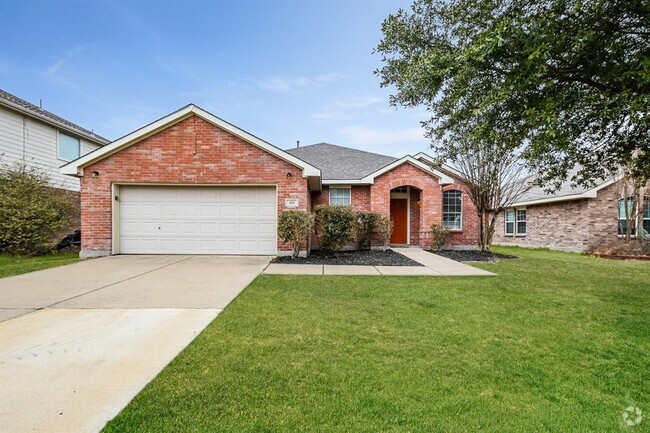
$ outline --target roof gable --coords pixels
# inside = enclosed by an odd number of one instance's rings
[[[62,173],[75,176],[83,176],[84,167],[105,158],[165,129],[189,117],[195,115],[212,124],[273,155],[302,169],[304,178],[315,178],[309,184],[320,189],[320,179],[321,173],[319,169],[255,136],[217,117],[193,104],[190,104],[127,135],[118,139],[103,147],[85,155],[65,165],[60,169]]]
[[[302,147],[287,149],[287,152],[299,157],[321,169],[323,173],[323,184],[373,184],[375,178],[405,163],[409,163],[440,179],[441,184],[453,183],[453,179],[441,171],[433,169],[428,165],[409,155],[399,158],[379,154],[327,143],[319,143]]]
[[[393,157],[346,147],[327,143],[319,143],[306,146],[288,149],[285,151],[316,166],[322,170],[323,180],[326,183],[331,180],[359,180],[389,164],[398,159]]]
[[[55,126],[66,131],[82,137],[94,143],[102,146],[108,143],[110,140],[52,113],[14,95],[0,89],[0,105],[4,106],[44,122]]]

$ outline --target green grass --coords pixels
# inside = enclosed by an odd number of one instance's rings
[[[497,252],[516,255],[521,259],[480,266],[500,274],[496,277],[344,277],[260,276],[184,351],[105,428],[106,432],[392,432],[480,431],[501,432],[561,432],[650,431],[650,264],[638,261],[611,261],[574,254],[500,247]],[[624,426],[622,412],[630,405],[641,407],[647,419],[632,429]]]
[[[30,272],[64,265],[74,263],[80,260],[77,252],[66,252],[57,254],[29,257],[17,257],[5,255],[0,255],[0,278],[17,275]]]

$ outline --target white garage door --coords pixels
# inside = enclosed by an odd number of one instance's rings
[[[247,254],[276,255],[276,195],[274,187],[199,187],[121,186],[119,194],[120,209],[119,216],[120,238],[120,253],[127,254]]]

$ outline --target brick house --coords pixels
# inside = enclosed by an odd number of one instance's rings
[[[430,246],[430,227],[435,222],[453,229],[449,248],[476,248],[477,230],[476,213],[469,200],[465,200],[462,180],[447,168],[433,169],[424,154],[396,158],[323,143],[294,149],[282,150],[194,105],[189,105],[62,167],[61,173],[80,178],[83,238],[81,256],[88,257],[116,254],[287,254],[292,250],[277,237],[277,218],[284,211],[290,209],[309,211],[318,203],[343,204],[361,211],[373,211],[391,215],[395,225],[391,244]]]
[[[499,215],[493,240],[495,244],[531,247],[543,247],[565,251],[584,251],[596,248],[605,248],[621,245],[624,241],[624,236],[628,222],[625,213],[625,202],[630,206],[629,198],[624,200],[622,182],[620,176],[604,181],[600,181],[594,188],[573,187],[569,181],[563,183],[555,194],[546,194],[542,188],[533,188],[509,209]],[[631,221],[634,236],[643,233],[650,233],[650,182],[640,196],[641,210],[636,221]]]

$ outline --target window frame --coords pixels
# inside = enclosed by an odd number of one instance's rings
[[[57,158],[60,160],[69,162],[81,157],[81,138],[65,133],[61,131],[57,130]],[[69,159],[61,155],[61,137],[63,136],[77,140],[77,155],[75,158]]]
[[[641,228],[645,233],[646,235],[650,235],[650,196],[644,196],[643,204],[644,208],[643,212],[641,215]],[[647,222],[647,229],[646,226],[646,220]]]
[[[515,236],[516,230],[516,213],[515,209],[506,209],[504,212],[504,235],[507,236]],[[508,224],[512,224],[512,231],[508,233]],[[512,214],[512,219],[510,222],[508,219],[508,213]]]
[[[526,236],[527,232],[527,214],[525,206],[524,208],[515,208],[515,236]],[[522,232],[519,231],[519,225],[522,221],[524,224],[524,231]],[[524,218],[520,220],[520,212],[524,212]]]
[[[330,187],[328,193],[329,205],[338,205],[350,207],[352,206],[352,199],[351,188],[350,186],[344,187],[338,186],[336,187]],[[332,192],[336,190],[338,191],[340,190],[349,192],[348,193],[348,203],[346,204],[336,203],[332,203]],[[337,199],[338,198],[336,196],[335,199]],[[341,198],[339,197],[338,197],[339,200]]]
[[[617,221],[617,238],[624,238],[626,235],[626,230],[623,230],[622,229],[621,222],[624,218],[621,217],[621,202],[625,202],[625,205],[628,205],[634,198],[633,196],[629,196],[626,198],[619,198],[617,202],[617,214],[618,212]],[[636,238],[638,234],[639,224],[639,218],[633,218],[633,228],[630,235],[631,238]],[[627,224],[629,220],[625,218],[626,224],[626,228],[627,230]]]
[[[515,237],[523,237],[527,236],[527,211],[526,207],[517,207],[504,210],[504,236]],[[525,224],[525,230],[522,232],[519,231],[519,223],[522,222]],[[523,220],[519,218],[520,214],[523,210],[525,216]],[[508,232],[508,225],[512,223],[512,232]],[[512,220],[508,222],[508,214],[512,214]]]
[[[464,205],[463,194],[463,190],[453,189],[443,191],[442,202],[442,225],[443,229],[447,228],[451,232],[459,232],[463,231],[463,211]],[[445,212],[444,208],[445,204],[445,194],[449,193],[451,192],[455,192],[459,194],[460,201],[459,205],[460,209],[458,212]],[[451,214],[456,215],[457,213],[460,217],[460,226],[457,228],[449,228],[445,226],[445,214]]]

